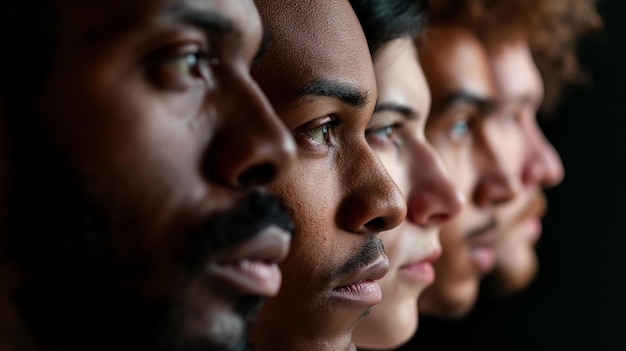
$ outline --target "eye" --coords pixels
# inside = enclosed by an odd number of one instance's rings
[[[368,128],[365,132],[366,139],[367,139],[371,146],[383,147],[395,146],[399,148],[401,146],[400,141],[398,135],[398,130],[402,127],[402,123],[393,123],[382,127],[372,128]]]
[[[469,132],[470,128],[469,124],[467,120],[456,120],[452,125],[450,129],[450,131],[452,138],[456,139],[460,139],[467,135]]]
[[[341,121],[335,116],[329,116],[321,121],[318,120],[314,123],[324,123],[306,130],[307,126],[306,125],[302,128],[298,128],[302,130],[295,135],[299,137],[304,138],[317,144],[327,145],[331,145],[333,141],[333,132],[334,128],[338,126]]]
[[[187,45],[180,48],[160,51],[151,56],[149,64],[149,76],[159,87],[167,89],[183,89],[188,88],[198,83],[202,83],[208,86],[212,85],[211,66],[217,65],[217,59],[209,57],[208,53],[200,48],[198,45]]]

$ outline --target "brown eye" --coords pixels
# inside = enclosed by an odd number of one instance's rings
[[[400,142],[397,135],[398,131],[402,126],[401,122],[392,124],[377,128],[373,128],[366,130],[365,135],[367,140],[374,146],[381,146],[394,145],[398,147],[400,146]]]
[[[331,120],[317,127],[310,129],[302,131],[300,135],[305,137],[318,143],[326,145],[330,145],[332,142],[333,129],[339,125],[340,120],[336,118],[332,118]]]
[[[160,88],[169,89],[182,90],[202,84],[210,87],[211,79],[211,62],[206,53],[202,51],[196,46],[188,46],[173,52],[170,50],[164,53],[158,53],[151,58],[148,73],[150,77]]]

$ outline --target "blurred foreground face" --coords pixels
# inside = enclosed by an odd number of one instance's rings
[[[516,124],[522,145],[517,151],[522,165],[519,176],[523,188],[512,202],[504,206],[498,211],[497,219],[503,228],[502,238],[497,246],[495,269],[490,280],[490,287],[503,294],[515,292],[526,287],[536,274],[537,262],[534,246],[541,233],[541,219],[546,209],[546,203],[542,188],[557,185],[563,179],[563,168],[560,158],[553,147],[545,138],[537,123],[536,114],[543,99],[543,84],[537,68],[533,61],[528,45],[522,41],[495,47],[488,47],[492,73],[502,101],[500,112],[506,118],[513,120]]]
[[[278,296],[268,300],[261,308],[253,335],[254,350],[345,350],[355,348],[351,343],[351,330],[381,299],[381,291],[377,281],[388,271],[388,264],[378,232],[397,226],[405,216],[406,210],[402,196],[365,139],[365,129],[371,117],[376,100],[375,77],[364,35],[348,1],[286,1],[265,0],[257,2],[261,16],[272,39],[269,51],[252,71],[284,122],[293,133],[298,145],[298,158],[296,166],[286,179],[276,183],[271,189],[281,195],[292,211],[296,227],[289,255],[281,265],[285,277]]]
[[[381,235],[390,263],[389,273],[380,281],[384,300],[354,329],[353,338],[356,346],[371,349],[391,349],[406,341],[415,333],[417,326],[417,300],[422,291],[435,280],[435,273],[432,263],[440,257],[439,230],[441,225],[459,212],[461,205],[461,198],[445,173],[440,160],[424,136],[424,129],[430,108],[430,92],[418,59],[413,40],[408,37],[390,41],[374,57],[374,67],[378,89],[378,105],[366,132],[368,142],[377,153],[389,173],[404,194],[407,205],[407,216],[400,226]]]
[[[249,74],[249,67],[260,47],[262,28],[254,3],[247,0],[67,1],[56,2],[56,38],[52,65],[38,92],[7,101],[11,183],[9,249],[23,270],[23,280],[16,297],[28,328],[43,350],[234,350],[240,347],[248,314],[261,298],[277,294],[282,279],[277,264],[287,253],[291,223],[278,201],[259,188],[285,174],[295,159],[295,143]]]

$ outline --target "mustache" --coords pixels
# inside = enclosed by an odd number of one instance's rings
[[[491,217],[488,222],[480,227],[470,230],[467,235],[466,238],[471,240],[472,239],[480,236],[490,231],[494,230],[498,227],[498,223],[495,218]]]
[[[191,234],[185,258],[188,264],[188,273],[193,274],[206,264],[206,260],[215,253],[252,238],[271,226],[276,226],[292,234],[294,227],[290,213],[277,196],[261,190],[255,190],[238,201],[233,208],[215,214],[202,225],[200,229]]]
[[[328,275],[327,282],[329,283],[334,281],[339,278],[354,275],[377,259],[381,255],[386,254],[382,240],[378,236],[370,235],[365,243],[364,242],[360,249],[354,253],[339,267],[330,274]]]
[[[532,197],[524,207],[514,219],[511,223],[518,223],[527,219],[530,217],[535,216],[543,217],[547,210],[547,200],[545,195],[541,190],[537,190]]]

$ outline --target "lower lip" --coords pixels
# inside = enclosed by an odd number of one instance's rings
[[[277,294],[281,284],[282,278],[281,272],[277,264],[259,261],[245,260],[240,261],[228,264],[218,264],[212,263],[209,267],[208,272],[211,280],[217,280],[217,283],[222,284],[242,293],[246,294],[271,297]]]
[[[470,248],[470,256],[472,260],[479,270],[483,273],[487,273],[493,270],[495,262],[495,254],[493,246],[488,246],[478,245]]]
[[[414,281],[423,284],[432,284],[435,279],[435,270],[431,262],[427,261],[423,261],[417,263],[409,264],[401,266],[399,270],[404,276],[409,278]]]
[[[359,282],[347,286],[335,288],[331,292],[331,297],[365,306],[371,306],[380,303],[382,299],[382,294],[379,284],[374,280],[367,280]]]

